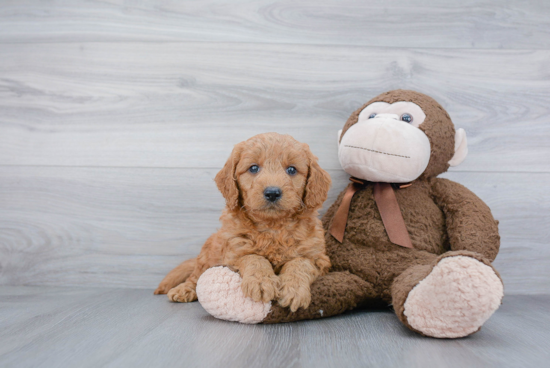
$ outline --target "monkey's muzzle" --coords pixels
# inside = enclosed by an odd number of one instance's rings
[[[416,127],[392,117],[379,117],[357,123],[348,129],[340,141],[338,153],[340,164],[347,173],[358,178],[374,182],[404,183],[412,181],[419,177],[425,170],[429,162],[431,151],[429,139],[423,131]]]

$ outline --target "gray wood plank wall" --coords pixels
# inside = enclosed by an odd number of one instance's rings
[[[236,143],[260,132],[273,131],[290,134],[308,144],[334,179],[329,205],[348,180],[337,164],[336,134],[352,111],[378,93],[395,88],[415,89],[435,97],[449,112],[456,126],[466,129],[471,150],[467,161],[444,176],[465,184],[489,204],[500,223],[502,250],[496,262],[509,293],[550,293],[550,198],[547,187],[550,177],[550,7],[545,1],[463,1],[459,5],[446,1],[255,1],[138,2],[10,1],[0,2],[0,285],[74,285],[152,288],[178,261],[197,253],[206,237],[216,229],[223,201],[212,180]]]

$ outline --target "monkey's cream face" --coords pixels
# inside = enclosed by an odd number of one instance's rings
[[[419,106],[411,102],[400,101],[392,104],[384,102],[374,102],[361,111],[358,118],[358,122],[349,128],[339,143],[339,149],[338,153],[340,164],[347,173],[358,178],[374,182],[406,183],[414,180],[422,174],[429,163],[431,151],[430,142],[425,133],[418,128],[427,117]]]

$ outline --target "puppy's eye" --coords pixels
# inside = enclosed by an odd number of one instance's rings
[[[286,170],[286,172],[290,175],[295,175],[297,173],[297,169],[295,167],[291,166],[289,166]]]
[[[251,173],[255,174],[256,173],[260,170],[260,167],[257,165],[252,165],[249,169],[248,171]]]
[[[369,115],[369,119],[375,118],[374,117],[378,114],[375,113],[373,113]]]
[[[405,113],[401,116],[401,120],[405,122],[410,123],[413,121],[413,117],[409,114],[407,113]]]

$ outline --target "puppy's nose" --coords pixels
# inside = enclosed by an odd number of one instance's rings
[[[264,196],[268,201],[273,202],[277,201],[282,196],[282,192],[280,188],[276,187],[267,187],[264,191]]]

